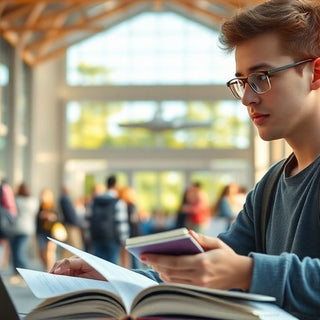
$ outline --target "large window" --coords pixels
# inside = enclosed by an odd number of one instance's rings
[[[127,147],[157,147],[180,148],[233,148],[244,149],[249,147],[249,127],[246,109],[239,107],[238,103],[232,101],[214,102],[195,101],[191,102],[179,101],[165,101],[161,102],[147,101],[136,101],[132,102],[117,102],[113,103],[93,102],[70,102],[67,107],[68,139],[68,146],[72,149],[94,149],[108,147],[122,148]]]
[[[69,172],[69,178],[77,180],[76,186],[81,186],[81,181],[86,181],[88,191],[94,183],[103,181],[107,174],[116,172],[123,183],[132,185],[137,192],[138,207],[142,211],[153,212],[159,210],[174,214],[178,209],[184,189],[191,181],[200,181],[209,198],[213,202],[222,186],[233,181],[247,185],[250,180],[250,160],[251,131],[246,109],[238,101],[232,100],[232,96],[225,87],[225,83],[234,73],[234,58],[222,52],[218,43],[218,32],[175,13],[163,12],[150,12],[140,14],[68,49],[66,60],[66,88],[64,97],[66,101],[66,153],[70,160],[79,157],[92,164],[89,169],[82,163],[76,165],[77,169]],[[97,165],[97,161],[103,161],[102,167]],[[75,176],[80,172],[79,179]]]
[[[146,85],[155,84],[210,84],[225,83],[228,77],[234,73],[234,63],[232,57],[222,53],[218,45],[218,33],[208,28],[174,13],[143,13],[114,27],[107,31],[79,44],[75,45],[68,50],[67,57],[67,83],[71,85],[104,85],[111,84],[115,85],[134,84]]]

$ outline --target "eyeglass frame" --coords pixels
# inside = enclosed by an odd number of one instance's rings
[[[252,90],[256,93],[258,94],[262,94],[267,92],[272,89],[271,88],[270,75],[290,68],[298,66],[305,63],[310,62],[315,60],[315,58],[308,58],[310,59],[303,60],[296,62],[292,63],[265,71],[259,71],[251,73],[246,77],[237,77],[233,78],[226,83],[226,84],[231,91],[233,95],[236,99],[240,100],[244,97],[243,96],[241,97],[237,92],[233,90],[231,86],[233,81],[241,81],[243,84],[243,90],[245,87],[246,82]],[[254,74],[259,74],[264,75],[266,76],[266,80],[268,83],[269,88],[266,90],[262,92],[258,92],[250,83],[247,78]]]

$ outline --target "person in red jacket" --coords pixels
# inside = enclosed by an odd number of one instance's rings
[[[182,206],[180,210],[187,213],[186,227],[190,229],[194,230],[198,232],[205,233],[208,226],[210,215],[210,206],[209,202],[208,197],[204,191],[203,191],[199,182],[193,182],[188,188],[185,195],[186,201]]]

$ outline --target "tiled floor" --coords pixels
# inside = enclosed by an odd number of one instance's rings
[[[25,314],[27,313],[41,301],[42,300],[36,299],[30,290],[29,290],[25,284],[13,285],[9,283],[9,279],[4,278],[5,284],[12,299],[16,308],[16,309],[19,314]]]
[[[18,283],[14,283],[11,281],[13,274],[13,267],[9,264],[5,269],[1,269],[0,272],[8,291],[8,292],[12,299],[19,314],[20,313],[27,313],[39,303],[42,301],[37,299],[30,290],[22,279]],[[34,254],[30,254],[29,259],[30,269],[42,270],[41,262],[36,258]]]

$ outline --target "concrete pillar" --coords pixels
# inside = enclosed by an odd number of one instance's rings
[[[62,159],[64,139],[63,114],[63,109],[59,102],[59,97],[58,93],[59,85],[63,76],[63,70],[61,70],[61,62],[58,60],[52,60],[47,63],[40,64],[33,69],[33,95],[31,121],[32,125],[31,130],[31,139],[30,143],[31,159],[30,167],[32,180],[30,184],[34,194],[39,194],[41,190],[45,187],[52,189],[56,195],[59,193],[62,182]]]

